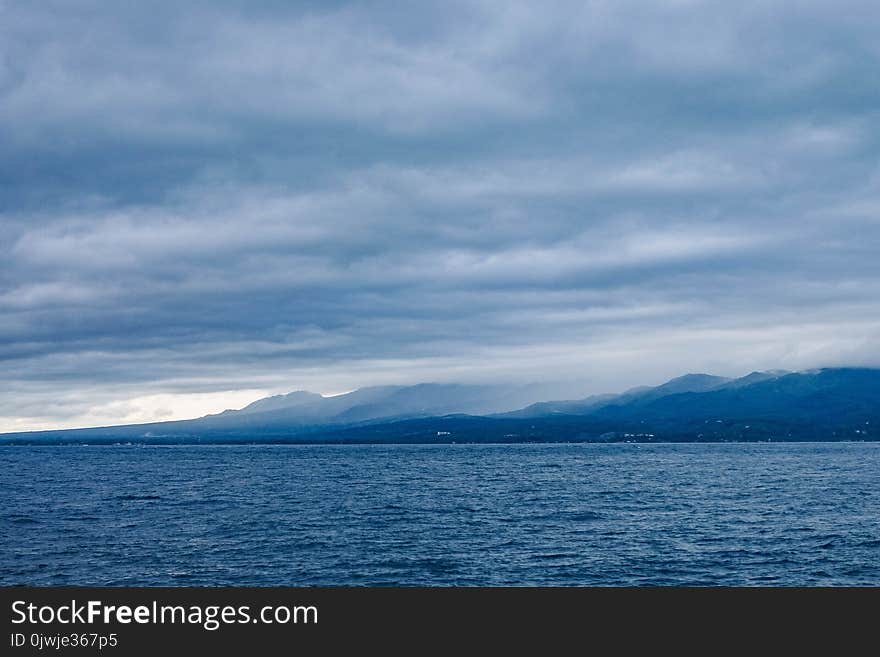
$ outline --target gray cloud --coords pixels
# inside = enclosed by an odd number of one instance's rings
[[[799,3],[796,11],[771,2],[563,2],[547,4],[473,1],[409,6],[380,2],[322,3],[4,3],[0,39],[0,323],[0,429],[169,417],[199,393],[206,404],[300,387],[336,392],[365,384],[427,380],[565,380],[578,394],[613,389],[700,369],[731,375],[757,368],[880,363],[880,266],[874,252],[880,240],[879,11],[874,2]]]

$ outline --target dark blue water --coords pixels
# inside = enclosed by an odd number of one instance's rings
[[[66,585],[880,585],[880,443],[842,444],[318,446],[10,447],[0,449],[0,479],[5,497],[0,518],[0,584]]]

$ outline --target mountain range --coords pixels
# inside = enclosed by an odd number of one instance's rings
[[[486,385],[430,384],[371,387],[332,397],[301,391],[261,399],[243,408],[190,420],[96,428],[0,434],[0,444],[127,443],[426,443],[479,442],[666,442],[880,440],[880,369],[856,368],[828,368],[801,372],[768,371],[735,378],[690,373],[657,386],[635,388],[619,394],[596,395],[582,399],[555,401],[535,401],[544,389],[534,385]]]

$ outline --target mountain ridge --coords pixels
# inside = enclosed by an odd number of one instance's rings
[[[302,391],[265,398],[240,409],[191,420],[96,428],[32,432],[0,435],[0,443],[155,442],[478,442],[653,440],[723,440],[836,439],[875,440],[880,422],[880,368],[827,368],[803,372],[753,372],[737,379],[706,374],[688,374],[649,388],[634,388],[620,394],[595,395],[579,400],[534,402],[511,411],[495,411],[538,393],[528,386],[496,386],[457,384],[427,384],[366,388],[330,398]]]

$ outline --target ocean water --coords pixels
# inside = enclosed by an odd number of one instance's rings
[[[0,515],[0,584],[64,585],[880,585],[880,443],[827,444],[603,445],[590,444],[383,446],[77,446],[0,448],[0,479],[4,499]]]

